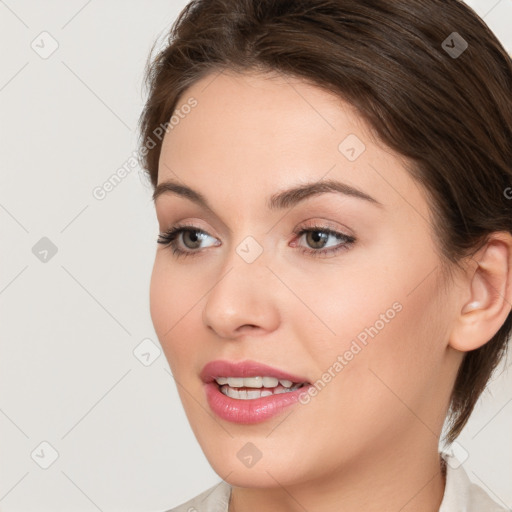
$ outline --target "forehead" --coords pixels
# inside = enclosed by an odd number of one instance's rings
[[[308,154],[317,158],[320,146],[327,159],[338,153],[337,142],[344,133],[358,133],[363,140],[368,138],[364,124],[349,104],[345,103],[339,97],[296,79],[284,76],[252,73],[242,74],[224,71],[212,73],[197,82],[184,92],[176,108],[180,121],[165,137],[164,146],[171,145],[170,149],[177,159],[184,149],[190,158],[191,144],[197,151],[197,156],[207,154],[211,151],[217,151],[217,159],[223,155],[231,161],[235,158],[258,154],[259,159],[284,160],[292,160],[298,153],[303,157]],[[181,114],[180,109],[193,99],[197,104],[188,114]]]
[[[324,178],[339,180],[365,190],[381,202],[395,208],[415,205],[427,215],[422,193],[404,169],[405,159],[384,146],[372,137],[367,126],[354,108],[338,96],[299,79],[276,74],[217,72],[209,74],[185,91],[177,105],[175,112],[191,101],[195,101],[194,109],[184,109],[179,121],[165,136],[160,157],[159,182],[172,178],[177,178],[193,188],[203,191],[206,196],[211,195],[211,187],[215,186],[218,196],[227,199],[234,194],[245,199],[244,204],[262,205],[267,197],[280,190],[302,181],[318,181]],[[352,147],[356,150],[355,159],[349,151]]]
[[[231,71],[211,72],[184,92],[177,106],[177,111],[193,98],[198,104],[187,116],[180,115],[182,121],[189,118],[194,119],[185,123],[198,135],[208,134],[213,143],[219,139],[225,142],[225,137],[229,135],[234,143],[240,140],[247,146],[251,144],[251,139],[257,142],[264,142],[274,147],[288,143],[297,150],[301,141],[305,138],[313,139],[325,138],[328,144],[331,135],[334,140],[344,131],[351,129],[363,138],[368,138],[367,128],[352,106],[334,94],[302,80],[275,73],[267,74],[253,72],[240,74]],[[182,126],[177,126],[172,129],[174,135],[184,131]]]

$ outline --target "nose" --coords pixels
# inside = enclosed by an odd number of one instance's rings
[[[278,294],[273,294],[272,290],[277,286],[276,278],[266,265],[262,257],[249,264],[236,254],[230,259],[225,271],[216,281],[211,290],[207,295],[203,308],[202,317],[204,325],[218,336],[227,339],[236,339],[249,333],[253,335],[261,335],[276,329],[279,323]]]

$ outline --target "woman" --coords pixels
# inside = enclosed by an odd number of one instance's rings
[[[178,18],[167,43],[147,69],[149,95],[141,120],[141,161],[152,183],[160,233],[151,282],[150,304],[153,323],[176,381],[185,411],[196,438],[222,483],[174,510],[210,512],[287,511],[501,511],[507,509],[470,481],[459,461],[438,449],[444,424],[448,443],[454,443],[503,354],[512,326],[512,99],[512,61],[494,35],[470,8],[456,0],[212,0],[191,2]]]

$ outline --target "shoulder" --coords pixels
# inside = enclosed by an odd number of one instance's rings
[[[461,464],[452,452],[441,452],[442,457],[446,462],[446,483],[444,495],[439,512],[511,512],[511,510],[493,500],[489,494],[481,487],[470,480],[467,473]]]
[[[231,491],[231,486],[226,482],[222,480],[221,482],[210,488],[188,501],[178,506],[165,512],[228,512],[228,508]]]

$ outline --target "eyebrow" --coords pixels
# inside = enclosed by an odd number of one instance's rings
[[[373,197],[362,191],[348,184],[333,180],[325,180],[319,182],[305,183],[272,195],[267,202],[267,208],[272,211],[291,207],[308,198],[317,195],[327,193],[338,193],[364,200],[377,206],[383,208],[383,204]],[[162,194],[171,193],[188,199],[208,210],[214,214],[214,211],[206,199],[201,193],[175,181],[170,180],[158,184],[153,194],[153,202]]]

